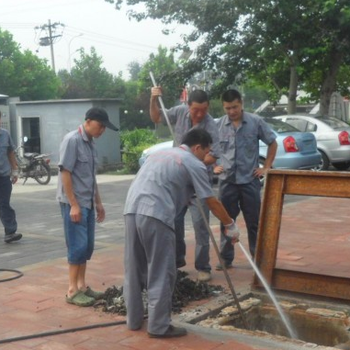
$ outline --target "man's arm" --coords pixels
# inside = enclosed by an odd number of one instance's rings
[[[222,222],[225,227],[225,233],[227,237],[231,239],[231,243],[234,244],[239,240],[240,233],[238,228],[234,221],[229,215],[221,202],[215,197],[208,197],[210,198],[206,198],[206,203],[208,207],[214,215],[215,216]]]
[[[215,217],[217,217],[224,225],[228,225],[232,223],[233,220],[229,215],[221,202],[215,197],[209,197],[205,199],[205,200],[208,207]]]
[[[264,164],[263,168],[259,168],[255,169],[254,174],[257,177],[263,176],[266,174],[267,170],[271,168],[276,155],[278,145],[275,139],[268,147],[266,159],[264,163]]]
[[[17,182],[18,178],[18,167],[15,155],[15,152],[12,150],[11,149],[8,153],[8,157],[12,172],[12,183],[14,184]]]
[[[95,203],[97,215],[97,222],[101,222],[104,221],[105,217],[105,211],[103,206],[102,203],[100,196],[98,187],[96,182],[95,193]]]
[[[152,87],[151,91],[150,106],[150,115],[152,122],[156,123],[160,123],[161,121],[161,111],[159,107],[158,101],[158,97],[162,95],[161,88],[159,87]]]
[[[76,199],[73,186],[72,176],[70,172],[68,170],[62,169],[61,172],[61,176],[63,188],[68,200],[71,207],[70,214],[70,215],[72,222],[80,222],[81,220],[81,210],[79,205]]]

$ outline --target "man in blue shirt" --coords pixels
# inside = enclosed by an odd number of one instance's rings
[[[219,196],[221,201],[231,217],[235,220],[242,210],[247,229],[250,253],[254,258],[256,244],[261,200],[260,195],[261,187],[259,177],[264,175],[271,167],[275,157],[277,148],[276,136],[272,130],[264,120],[258,116],[244,111],[241,94],[236,90],[232,89],[224,92],[222,96],[223,107],[226,113],[219,121],[218,124],[221,152],[219,166],[215,168],[215,172],[220,174],[219,178],[220,180]],[[225,263],[226,269],[232,267],[232,262],[234,258],[234,247],[230,241],[225,238],[223,226],[221,229],[221,257]],[[263,168],[259,168],[259,139],[268,145],[267,156]],[[215,268],[219,270],[223,268],[220,264]]]
[[[10,205],[10,199],[12,191],[12,185],[18,181],[18,169],[14,151],[15,148],[11,138],[7,130],[0,128],[0,218],[5,230],[5,235],[4,242],[9,243],[20,240],[23,235],[17,232],[17,224],[15,211]],[[1,125],[1,111],[0,113],[0,127]]]

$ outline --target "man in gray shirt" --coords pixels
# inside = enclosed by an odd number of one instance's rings
[[[76,129],[65,136],[60,146],[60,153],[57,198],[60,203],[61,213],[63,218],[69,268],[69,284],[65,302],[79,306],[89,306],[94,304],[95,300],[103,298],[103,293],[95,291],[88,287],[85,280],[87,265],[87,261],[91,259],[94,250],[95,230],[95,208],[97,215],[96,222],[102,222],[106,216],[101,200],[96,182],[97,162],[97,154],[93,138],[99,138],[104,132],[106,127],[115,131],[119,130],[109,121],[107,112],[103,109],[94,107],[86,112],[85,122]]]
[[[0,113],[0,218],[5,230],[5,235],[4,242],[9,243],[20,240],[22,238],[22,234],[17,232],[17,227],[16,214],[14,210],[10,205],[10,201],[12,190],[12,185],[18,181],[18,168],[14,151],[15,147],[10,136],[9,132],[1,127],[1,111]]]
[[[186,335],[186,329],[174,327],[170,324],[171,320],[172,296],[176,278],[175,218],[181,212],[195,192],[199,199],[204,200],[211,211],[225,226],[225,234],[229,235],[228,239],[233,243],[237,241],[239,233],[234,223],[220,202],[214,197],[205,166],[202,161],[209,152],[212,139],[208,132],[197,128],[191,130],[184,137],[182,145],[169,150],[156,152],[149,156],[139,171],[128,192],[124,209],[126,233],[125,238],[125,271],[124,294],[127,310],[127,324],[129,329],[137,330],[142,327],[144,316],[144,309],[142,297],[142,290],[147,288],[148,298],[148,332],[150,337],[157,338],[166,338]]]
[[[189,96],[188,103],[173,107],[166,111],[170,123],[174,125],[174,132],[175,136],[174,145],[180,145],[183,135],[190,130],[197,128],[206,130],[211,136],[213,141],[211,150],[205,157],[204,162],[212,182],[212,166],[220,155],[219,140],[217,127],[215,122],[212,117],[208,114],[209,100],[207,93],[202,90],[193,90]],[[177,259],[177,267],[180,268],[186,265],[185,257],[186,252],[184,219],[188,206],[190,210],[195,233],[196,244],[195,253],[195,267],[198,271],[198,280],[205,282],[210,280],[211,276],[211,270],[209,254],[209,249],[210,245],[209,238],[209,234],[201,212],[197,205],[197,198],[192,198],[190,202],[177,217],[175,223]],[[162,93],[160,87],[154,87],[151,92],[150,111],[151,118],[153,122],[158,123],[162,122],[162,112],[159,108],[157,101],[158,96]],[[209,210],[204,200],[201,204],[206,217],[207,222],[209,222]]]
[[[222,102],[226,115],[221,118],[218,123],[221,151],[221,156],[219,162],[220,166],[215,168],[214,172],[221,173],[220,180],[219,197],[231,217],[235,220],[242,210],[247,229],[250,253],[254,257],[256,244],[261,201],[260,196],[261,187],[259,177],[264,175],[271,167],[275,157],[277,148],[276,136],[273,131],[263,119],[256,115],[243,111],[242,99],[240,93],[236,90],[231,89],[224,92],[222,96]],[[224,234],[224,228],[221,226],[221,256],[225,264],[226,268],[232,267],[232,262],[234,258],[234,246],[226,238]],[[259,168],[259,139],[268,145],[267,155],[263,168]],[[216,268],[219,270],[223,267],[219,264]]]

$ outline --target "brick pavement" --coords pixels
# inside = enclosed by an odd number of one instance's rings
[[[225,331],[203,328],[183,322],[180,316],[174,315],[174,322],[185,326],[189,331],[189,336],[177,339],[161,340],[148,338],[144,327],[140,331],[134,332],[128,331],[124,324],[101,328],[97,328],[64,334],[48,336],[2,344],[2,340],[22,336],[89,326],[97,324],[123,321],[124,317],[104,313],[92,308],[79,308],[65,303],[64,298],[67,286],[67,267],[65,258],[54,258],[20,267],[24,277],[8,282],[0,283],[0,349],[26,349],[49,350],[73,349],[77,350],[98,349],[150,349],[173,350],[177,349],[226,350],[230,349],[241,350],[293,349],[316,348],[296,341],[292,342],[276,337],[259,335],[246,331]],[[311,198],[304,201],[284,205],[279,252],[277,264],[284,268],[326,271],[330,273],[350,277],[350,271],[347,267],[350,247],[350,230],[348,210],[346,200]],[[103,290],[112,285],[123,285],[123,243],[106,241],[95,253],[88,270],[88,279],[94,288]],[[238,294],[243,294],[249,289],[253,274],[252,270],[242,253],[238,250],[233,269],[228,271]],[[192,232],[187,232],[188,250],[187,265],[184,269],[194,279],[196,275],[193,265],[194,239]],[[214,271],[212,283],[227,286],[222,272]],[[199,305],[204,306],[214,303],[214,299],[190,305],[185,311],[189,311]],[[213,249],[211,249],[211,260],[213,267],[218,262]],[[213,232],[218,237],[218,224],[213,220]],[[244,229],[242,229],[242,243],[247,246]],[[241,216],[237,222],[243,227]],[[18,242],[16,250],[24,243]],[[9,277],[1,273],[0,278]],[[326,349],[319,345],[316,349]]]

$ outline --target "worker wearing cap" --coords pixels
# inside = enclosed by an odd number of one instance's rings
[[[94,138],[100,137],[105,131],[106,127],[115,131],[119,130],[109,121],[108,113],[103,109],[94,107],[86,112],[85,122],[76,129],[65,136],[60,146],[59,172],[58,181],[57,198],[60,203],[61,211],[63,218],[69,268],[69,285],[65,302],[79,306],[89,306],[94,304],[95,300],[103,297],[103,293],[95,291],[88,287],[85,280],[87,261],[91,259],[94,248],[95,224],[95,210],[97,222],[102,222],[106,216],[100,197],[96,180],[97,162],[97,152],[95,147]]]

